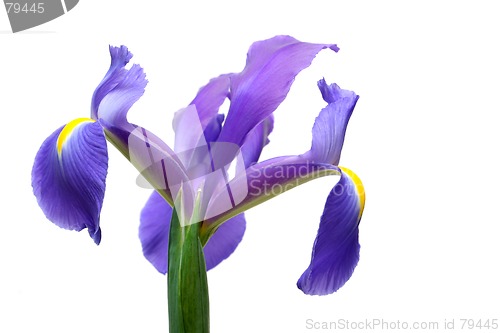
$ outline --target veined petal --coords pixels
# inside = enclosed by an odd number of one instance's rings
[[[297,285],[304,293],[312,295],[324,295],[334,293],[349,280],[358,262],[360,246],[358,240],[358,227],[364,207],[365,195],[363,186],[359,178],[349,169],[343,168],[341,178],[329,194],[321,220],[317,236],[313,246],[312,256],[310,265],[298,280]]]
[[[111,55],[111,64],[109,69],[105,76],[94,92],[91,105],[91,115],[92,119],[97,120],[98,118],[98,109],[102,99],[122,81],[127,72],[127,71],[124,67],[129,62],[133,55],[129,51],[126,46],[116,47],[109,46],[109,50]]]
[[[119,79],[113,89],[103,96],[99,104],[97,113],[98,119],[102,119],[106,123],[122,128],[129,126],[126,117],[128,112],[131,107],[144,93],[148,81],[146,79],[142,68],[139,65],[135,64],[128,70],[122,69]]]
[[[94,241],[99,245],[101,234],[99,223],[100,213],[104,196],[108,162],[107,147],[103,130],[99,124],[91,119],[77,119],[58,129],[45,140],[36,156],[32,172],[32,186],[39,205],[48,219],[60,227],[71,230],[80,231],[86,227]]]
[[[157,192],[153,192],[141,213],[141,222],[139,230],[139,235],[142,245],[144,255],[160,273],[166,274],[168,266],[168,243],[170,223],[172,212],[172,208]],[[243,213],[229,220],[217,230],[210,241],[205,245],[204,250],[207,270],[211,269],[217,265],[232,254],[242,239],[245,229],[245,221]]]
[[[147,81],[142,68],[138,65],[134,64],[129,70],[124,67],[131,59],[132,55],[125,46],[115,47],[110,46],[111,64],[110,68],[101,82],[95,91],[92,100],[92,118],[99,121],[104,128],[108,138],[125,156],[128,156],[128,148],[127,143],[128,135],[138,126],[128,123],[127,118],[127,114],[132,105],[143,95]]]
[[[325,101],[329,103],[320,113],[316,119],[312,132],[312,146],[310,151],[306,153],[305,157],[317,162],[334,164],[338,165],[348,122],[353,111],[359,96],[351,91],[341,89],[338,85],[334,84],[328,85],[323,78],[317,83],[320,90]]]
[[[240,145],[249,131],[271,114],[285,98],[296,75],[310,65],[317,53],[326,48],[337,51],[337,46],[333,44],[321,44],[303,43],[289,36],[278,36],[270,39],[254,43],[249,50],[245,69],[239,74],[235,74],[231,79],[231,103],[226,120],[218,141],[230,142]]]

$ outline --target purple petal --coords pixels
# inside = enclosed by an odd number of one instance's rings
[[[162,193],[169,201],[173,205],[173,198],[176,198],[182,184],[189,181],[188,177],[182,163],[177,156],[163,141],[152,133],[141,127],[136,127],[128,136],[126,146],[127,156],[131,162],[141,174],[145,178],[139,178],[147,180],[148,184],[139,184],[149,188],[154,188]],[[191,190],[185,186],[183,195],[187,198],[194,195]],[[112,143],[115,140],[111,138]]]
[[[217,114],[210,120],[204,128],[204,134],[206,142],[209,143],[217,141],[219,135],[222,128],[222,124],[225,118],[226,117],[222,114]]]
[[[263,149],[269,142],[268,136],[272,132],[274,125],[274,118],[272,114],[271,114],[248,133],[241,147],[241,151],[245,162],[245,167],[247,168],[256,163],[258,160]]]
[[[333,44],[321,44],[303,43],[289,36],[278,36],[270,39],[254,43],[249,50],[245,69],[240,74],[234,75],[231,79],[231,103],[227,117],[220,136],[219,141],[230,142],[240,145],[249,131],[271,114],[285,98],[296,75],[302,70],[309,66],[316,55],[321,50],[327,48],[337,51],[337,46]]]
[[[328,85],[323,78],[317,83],[322,93],[324,100],[329,103],[320,113],[315,122],[312,132],[312,145],[311,149],[305,156],[313,161],[338,165],[348,122],[353,111],[359,96],[353,92],[341,89],[337,84]]]
[[[246,228],[246,224],[244,214],[239,214],[223,223],[212,236],[207,243],[204,248],[207,270],[211,269],[230,256],[235,250],[242,239]]]
[[[103,96],[99,105],[97,113],[98,119],[101,119],[110,124],[117,127],[125,127],[129,126],[126,117],[128,112],[131,107],[144,93],[148,81],[145,79],[145,75],[142,68],[138,65],[135,64],[128,70],[123,69],[117,72],[121,73],[118,78],[112,78],[118,83],[104,96]]]
[[[138,65],[133,65],[129,70],[124,67],[133,56],[124,45],[120,47],[110,47],[111,65],[109,70],[93,95],[92,109],[93,117],[97,117],[99,122],[103,127],[108,140],[119,149],[122,154],[136,167],[153,187],[171,199],[177,193],[172,193],[172,186],[176,186],[186,179],[185,171],[180,160],[175,155],[171,148],[158,137],[142,127],[127,122],[127,113],[132,106],[143,94],[147,82],[142,68]]]
[[[153,192],[141,213],[141,222],[139,230],[139,235],[142,245],[144,255],[160,273],[166,274],[168,266],[168,243],[170,222],[172,213],[172,208],[157,192]],[[217,265],[232,254],[241,240],[245,230],[245,220],[242,213],[224,223],[215,233],[204,248],[205,259],[207,266],[207,270],[211,269]]]
[[[32,186],[39,205],[48,219],[60,227],[71,230],[80,230],[87,228],[94,241],[99,244],[101,236],[99,224],[100,213],[104,196],[108,162],[107,147],[103,130],[98,123],[83,119],[78,119],[58,129],[45,140],[36,156],[32,172]]]
[[[102,99],[122,81],[127,72],[127,70],[123,67],[129,62],[133,55],[128,50],[126,46],[116,47],[109,46],[109,50],[111,55],[111,64],[109,69],[105,76],[94,92],[92,99],[91,110],[92,119],[97,120],[98,116],[98,109]]]
[[[110,47],[111,65],[104,78],[96,89],[92,99],[92,118],[100,121],[112,143],[127,156],[127,140],[128,134],[135,129],[135,125],[128,123],[127,118],[127,114],[132,105],[143,95],[147,81],[142,68],[138,65],[133,65],[129,70],[124,67],[131,59],[132,55],[125,46],[115,47]]]
[[[315,163],[309,161],[300,156],[285,156],[264,161],[256,164],[250,167],[243,173],[237,174],[235,178],[229,182],[227,187],[221,188],[220,191],[214,193],[210,202],[206,215],[209,217],[205,223],[210,227],[215,227],[229,218],[287,191],[311,180],[324,176],[341,174],[339,168],[331,164]],[[231,190],[233,197],[244,197],[234,208],[227,205],[227,188]],[[221,212],[215,215],[214,212]]]
[[[224,74],[220,76],[212,79],[209,82],[209,83],[200,89],[197,95],[190,104],[195,105],[198,112],[199,118],[203,128],[205,128],[210,121],[217,115],[220,107],[228,96],[229,92],[231,74]]]
[[[311,261],[310,265],[298,280],[297,285],[304,293],[312,295],[324,295],[334,293],[349,280],[359,260],[358,227],[364,207],[364,190],[360,180],[352,171],[342,168],[342,175],[340,180],[331,191],[327,199],[316,239],[314,243]]]
[[[139,235],[142,245],[143,253],[147,260],[162,274],[166,274],[168,269],[168,243],[170,223],[172,215],[172,208],[155,190],[148,200],[145,206],[141,212],[140,220]]]
[[[194,147],[199,143],[201,134],[205,134],[205,143],[215,141],[219,135],[221,126],[224,116],[217,114],[220,107],[229,94],[230,74],[225,74],[218,77],[211,79],[208,84],[201,88],[194,99],[187,108],[179,111],[174,115],[173,123],[173,127],[176,134],[175,139],[176,143],[173,149],[177,152],[185,151]],[[191,109],[196,110],[196,120],[190,112],[185,112]],[[195,133],[193,133],[193,124],[194,128]]]

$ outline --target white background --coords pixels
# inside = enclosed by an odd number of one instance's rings
[[[337,293],[323,297],[304,296],[294,284],[309,262],[313,242],[326,196],[337,179],[320,179],[285,194],[247,212],[247,234],[234,255],[209,273],[212,332],[309,332],[305,321],[361,320],[379,318],[388,321],[457,321],[461,318],[499,319],[500,301],[498,187],[500,55],[499,48],[500,19],[493,1],[416,2],[324,1],[185,1],[171,6],[167,1],[83,0],[63,17],[25,32],[12,35],[5,12],[0,9],[0,111],[3,126],[0,135],[1,158],[0,299],[0,332],[167,332],[167,280],[143,258],[137,235],[139,213],[150,192],[135,186],[136,170],[111,146],[107,191],[101,218],[104,239],[98,248],[86,234],[61,230],[46,220],[30,188],[31,163],[42,141],[59,126],[75,118],[89,116],[91,94],[109,66],[108,45],[126,44],[134,54],[132,62],[142,64],[150,81],[145,94],[129,113],[129,118],[172,142],[171,118],[174,111],[186,105],[208,79],[222,73],[242,70],[250,43],[279,34],[289,34],[303,41],[339,44],[340,53],[323,51],[309,68],[298,76],[286,102],[276,111],[276,126],[264,158],[302,152],[309,148],[313,120],[324,104],[315,85],[322,76],[361,96],[348,128],[341,163],[359,173],[368,194],[360,230],[361,260],[351,280]]]

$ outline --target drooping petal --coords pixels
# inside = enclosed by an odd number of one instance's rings
[[[246,223],[244,214],[239,214],[230,219],[219,228],[213,235],[205,246],[204,250],[207,268],[208,271],[213,268],[232,254],[242,240],[246,227]]]
[[[316,119],[312,132],[312,145],[311,149],[305,156],[313,161],[338,165],[348,122],[353,111],[359,96],[351,91],[341,89],[338,85],[334,84],[328,85],[323,78],[317,83],[324,99],[328,104],[320,113]]]
[[[157,192],[153,192],[141,213],[141,222],[139,231],[139,235],[142,245],[144,255],[153,265],[159,272],[165,274],[168,267],[168,243],[170,223],[172,212],[172,208]],[[208,270],[216,266],[222,261],[232,254],[241,240],[245,230],[245,220],[242,213],[228,221],[217,230],[210,241],[205,245],[204,250],[205,258]]]
[[[39,205],[48,219],[60,227],[71,230],[80,231],[86,227],[94,241],[99,244],[101,237],[99,222],[101,209],[104,196],[108,162],[107,147],[103,130],[99,124],[91,119],[82,119],[77,119],[58,129],[45,140],[36,156],[32,172],[32,186]]]
[[[272,113],[285,98],[297,73],[309,66],[318,52],[326,48],[337,51],[337,46],[333,44],[321,44],[303,43],[289,36],[278,36],[270,39],[254,43],[249,50],[245,69],[239,74],[234,75],[231,79],[231,103],[226,120],[218,141],[230,142],[240,145],[248,132]]]
[[[297,286],[305,293],[311,295],[324,295],[334,293],[349,280],[358,262],[360,246],[358,240],[358,227],[364,207],[365,197],[363,186],[359,178],[351,171],[342,167],[342,177],[329,194],[321,220],[317,236],[313,246],[311,262],[309,266],[297,282]]]
[[[141,212],[140,220],[139,235],[142,245],[143,253],[147,260],[161,273],[166,274],[168,269],[168,240],[169,236],[170,222],[172,215],[172,207],[155,191],[154,191]]]

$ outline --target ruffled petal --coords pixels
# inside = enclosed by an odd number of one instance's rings
[[[39,205],[48,219],[60,227],[71,230],[80,230],[87,228],[90,235],[96,243],[100,244],[101,234],[99,223],[101,209],[104,196],[108,162],[107,147],[103,130],[99,124],[90,119],[81,118],[73,121],[61,127],[46,139],[37,153],[32,171],[32,186]]]
[[[249,50],[245,69],[240,74],[234,75],[231,79],[231,102],[226,121],[220,134],[219,141],[230,142],[241,145],[248,132],[271,114],[285,98],[296,75],[302,70],[309,66],[316,55],[321,50],[327,48],[337,51],[337,46],[333,44],[321,44],[303,43],[289,36],[278,36],[270,39],[254,43]]]
[[[111,64],[109,69],[105,76],[94,92],[91,105],[91,113],[92,119],[97,120],[98,116],[98,109],[102,99],[120,83],[128,71],[124,68],[133,56],[126,46],[116,47],[109,46],[109,50],[111,55]]]
[[[172,212],[172,208],[157,192],[153,192],[141,213],[141,221],[139,231],[139,236],[142,244],[144,257],[161,273],[166,274],[168,269],[168,243],[170,223]],[[211,269],[217,265],[232,254],[242,239],[245,229],[245,220],[242,213],[228,221],[217,230],[211,239],[204,248],[207,270]]]
[[[117,127],[122,128],[128,127],[129,125],[126,118],[128,112],[132,105],[144,94],[145,88],[148,82],[145,77],[145,73],[139,65],[135,64],[128,70],[123,69],[117,72],[121,73],[118,78],[112,78],[116,81],[116,85],[104,96],[102,98],[99,104],[97,113],[98,119],[102,119],[106,124],[110,124]]]
[[[124,68],[133,56],[125,46],[115,47],[110,46],[111,64],[110,68],[104,78],[95,91],[92,100],[92,118],[99,121],[104,128],[108,138],[127,158],[128,156],[128,135],[138,126],[128,123],[127,118],[127,113],[132,106],[143,94],[148,81],[146,79],[142,68],[135,64],[129,69]]]
[[[351,91],[341,89],[338,85],[334,84],[328,85],[323,78],[317,83],[324,99],[328,104],[320,113],[316,119],[312,132],[312,145],[311,150],[304,156],[316,162],[338,165],[348,122],[353,111],[359,96]]]
[[[349,280],[358,262],[360,246],[358,240],[358,227],[364,207],[365,197],[363,186],[359,178],[351,171],[342,167],[342,174],[340,180],[331,191],[327,199],[316,239],[314,243],[311,261],[309,266],[297,282],[297,286],[305,293],[311,295],[324,295],[334,293]]]
[[[138,169],[142,176],[139,181],[140,185],[144,185],[146,179],[148,186],[157,189],[169,202],[173,202],[172,196],[176,195],[180,184],[188,178],[181,162],[174,153],[172,149],[158,137],[144,128],[127,122],[127,113],[134,103],[143,95],[147,82],[143,69],[139,65],[133,64],[130,69],[124,68],[133,56],[125,46],[120,47],[110,47],[111,65],[104,78],[94,93],[92,104],[92,113],[104,129],[107,139]]]

